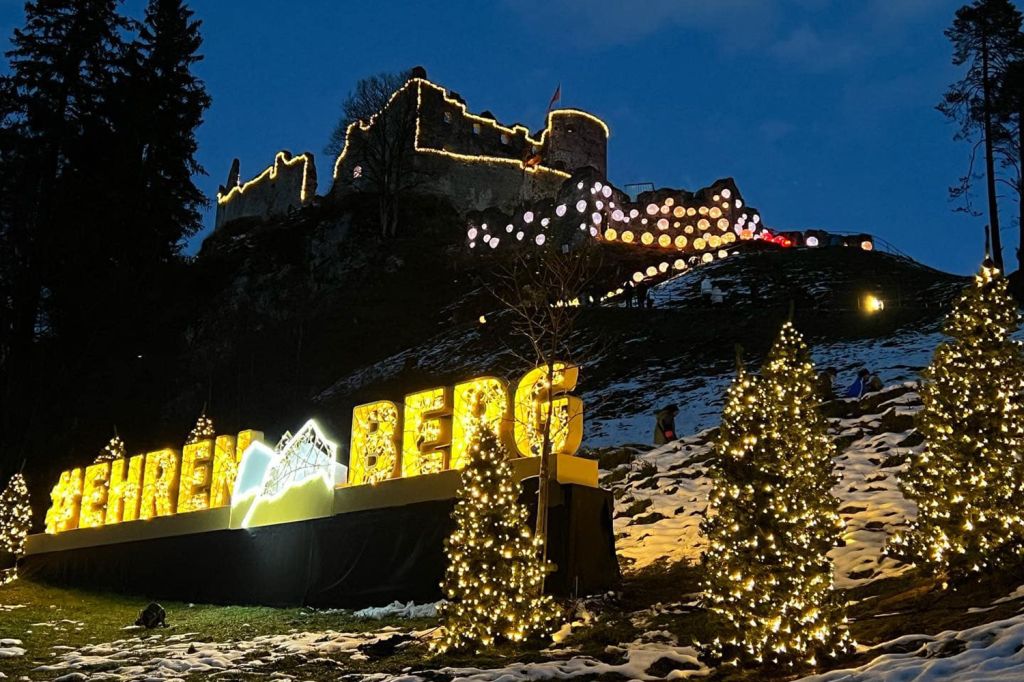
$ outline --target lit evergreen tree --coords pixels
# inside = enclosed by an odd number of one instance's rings
[[[803,661],[813,663],[819,656],[836,656],[850,647],[842,599],[833,591],[832,566],[827,554],[839,541],[842,525],[831,489],[836,482],[832,460],[834,447],[826,431],[826,422],[815,409],[814,372],[806,345],[790,323],[785,323],[759,377],[740,371],[728,393],[715,459],[711,465],[712,488],[708,513],[701,527],[708,544],[702,558],[705,573],[704,602],[717,618],[720,635],[710,655],[736,663],[791,665]]]
[[[932,363],[925,373],[922,393],[923,408],[917,425],[925,440],[925,449],[913,457],[901,481],[904,494],[917,505],[918,513],[906,532],[893,537],[887,550],[891,555],[921,565],[938,574],[955,578],[993,565],[1024,550],[1024,520],[1021,516],[1024,472],[1021,459],[1024,448],[1024,364],[1020,343],[1010,337],[1020,324],[1017,305],[1007,292],[1007,283],[998,270],[986,263],[963,293],[945,322],[944,332],[951,338],[936,349]]]
[[[455,529],[445,543],[449,563],[442,586],[446,601],[441,608],[443,633],[432,647],[441,652],[451,649],[479,649],[503,641],[520,642],[532,635],[544,633],[551,623],[553,608],[551,599],[541,594],[544,566],[538,556],[539,546],[530,532],[527,509],[518,500],[519,491],[505,448],[491,429],[476,426],[468,464],[463,470],[454,513]]]
[[[32,516],[28,489],[23,474],[17,473],[9,481],[6,488],[0,495],[0,549],[16,556],[22,556],[24,548],[24,542],[30,528]]]

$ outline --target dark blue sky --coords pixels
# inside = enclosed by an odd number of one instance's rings
[[[946,190],[965,170],[968,146],[951,140],[952,128],[934,108],[947,84],[956,78],[944,32],[961,0],[653,0],[644,2],[545,0],[478,2],[345,2],[313,0],[298,2],[201,0],[193,5],[203,25],[205,59],[198,68],[214,101],[199,134],[199,159],[209,173],[199,184],[212,197],[236,155],[247,178],[267,167],[278,149],[316,152],[321,194],[329,190],[331,162],[321,154],[346,93],[361,76],[423,64],[432,80],[460,93],[473,111],[491,110],[502,122],[520,121],[536,129],[556,84],[563,84],[562,106],[579,107],[601,116],[610,126],[609,175],[615,185],[648,180],[656,185],[696,189],[722,176],[734,176],[747,201],[760,209],[768,225],[783,229],[814,227],[875,233],[929,265],[963,274],[974,270],[980,258],[983,219],[952,212]],[[0,0],[0,22],[5,48],[12,28],[22,23],[21,0]],[[1016,203],[1007,192],[1003,208],[1008,263],[1017,245]],[[138,12],[143,0],[129,0],[128,9]]]

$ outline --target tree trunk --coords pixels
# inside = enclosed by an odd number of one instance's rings
[[[1024,108],[1018,114],[1018,148],[1017,152],[1018,160],[1018,177],[1017,181],[1018,201],[1018,222],[1019,238],[1017,251],[1018,271],[1024,275]]]
[[[982,46],[984,139],[985,145],[988,206],[990,219],[989,225],[992,253],[990,254],[994,264],[999,270],[1003,272],[1003,263],[996,190],[996,182],[992,134],[992,125],[991,90],[989,70],[989,51],[987,38],[983,38]]]
[[[388,203],[385,192],[382,190],[379,196],[378,205],[378,213],[381,232],[381,236],[385,239],[388,235]]]
[[[538,474],[538,502],[535,535],[540,541],[539,555],[541,562],[546,564],[548,541],[548,524],[550,501],[550,490],[552,482],[557,480],[557,456],[552,457],[552,449],[551,428],[553,412],[553,405],[552,384],[554,376],[554,360],[549,360],[545,365],[547,373],[547,380],[548,384],[545,396],[546,403],[545,408],[546,412],[542,438],[541,457]],[[542,575],[539,587],[540,594],[544,594],[544,585],[546,578],[546,571]]]

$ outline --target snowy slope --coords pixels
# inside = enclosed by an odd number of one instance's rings
[[[730,371],[709,376],[680,378],[676,381],[662,383],[642,373],[629,382],[615,384],[582,394],[585,404],[599,406],[614,405],[626,408],[617,416],[588,415],[585,445],[596,446],[650,442],[654,423],[653,410],[642,412],[628,409],[636,404],[635,395],[642,392],[647,402],[658,406],[673,403],[681,408],[675,424],[679,433],[695,433],[714,426],[719,422],[725,392],[735,373]],[[925,331],[908,330],[890,337],[828,343],[812,346],[812,357],[817,367],[835,367],[839,373],[838,382],[841,388],[854,380],[858,367],[865,366],[878,373],[885,384],[917,380],[922,369],[928,365],[935,348],[944,336],[935,328]]]
[[[908,455],[921,447],[913,436],[913,416],[920,408],[920,400],[911,383],[893,385],[860,401],[836,401],[832,408],[852,415],[848,417],[830,419],[830,430],[837,444],[836,469],[841,477],[834,491],[840,502],[840,512],[846,523],[845,546],[833,550],[837,583],[841,587],[851,587],[904,572],[906,567],[880,555],[886,538],[914,513],[913,505],[902,496],[897,485],[897,477]],[[710,491],[705,465],[713,453],[715,430],[708,430],[641,454],[633,461],[604,474],[604,483],[617,496],[615,526],[618,553],[627,567],[635,570],[659,561],[698,561],[702,547],[699,529]]]

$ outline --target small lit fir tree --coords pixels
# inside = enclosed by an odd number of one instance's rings
[[[99,463],[118,460],[126,457],[126,447],[124,442],[115,431],[115,435],[110,440],[106,446],[100,452],[95,459],[93,463]]]
[[[445,543],[448,565],[442,586],[446,601],[441,605],[442,635],[431,645],[435,651],[460,650],[480,650],[501,641],[520,642],[532,636],[545,634],[552,624],[554,607],[550,598],[541,594],[544,564],[539,557],[540,545],[532,535],[528,522],[528,509],[518,501],[519,492],[505,448],[492,430],[477,423],[474,430],[469,462],[463,470],[453,516],[456,527]]]
[[[921,566],[934,574],[955,579],[975,571],[985,570],[1021,553],[1024,543],[1024,479],[1024,365],[1020,343],[1010,337],[1019,326],[1019,312],[999,271],[986,262],[957,302],[944,324],[944,333],[951,339],[937,347],[930,367],[925,371],[921,394],[923,407],[916,425],[926,441],[923,451],[912,457],[900,483],[906,497],[917,504],[917,516],[905,532],[893,536],[887,548],[887,554]]]
[[[0,550],[16,557],[23,555],[25,539],[30,529],[32,515],[27,484],[21,473],[16,473],[9,481],[7,486],[0,495]],[[0,585],[10,582],[16,578],[16,568],[0,569]]]
[[[196,424],[191,430],[187,437],[186,444],[194,444],[206,439],[211,439],[216,437],[216,431],[212,419],[208,418],[205,411],[198,417]]]
[[[4,490],[0,495],[0,549],[20,557],[23,553],[25,539],[30,528],[32,515],[29,497],[29,493],[25,479],[21,473],[17,473],[12,476]]]
[[[841,655],[851,647],[841,596],[834,591],[831,561],[826,554],[838,544],[843,526],[831,490],[837,480],[833,473],[834,446],[826,433],[826,423],[815,407],[814,372],[806,344],[790,323],[785,323],[759,377],[740,370],[728,392],[715,458],[710,467],[712,486],[708,513],[701,527],[708,544],[703,556],[705,604],[713,614],[719,635],[707,652],[709,657],[736,664],[793,665]]]

